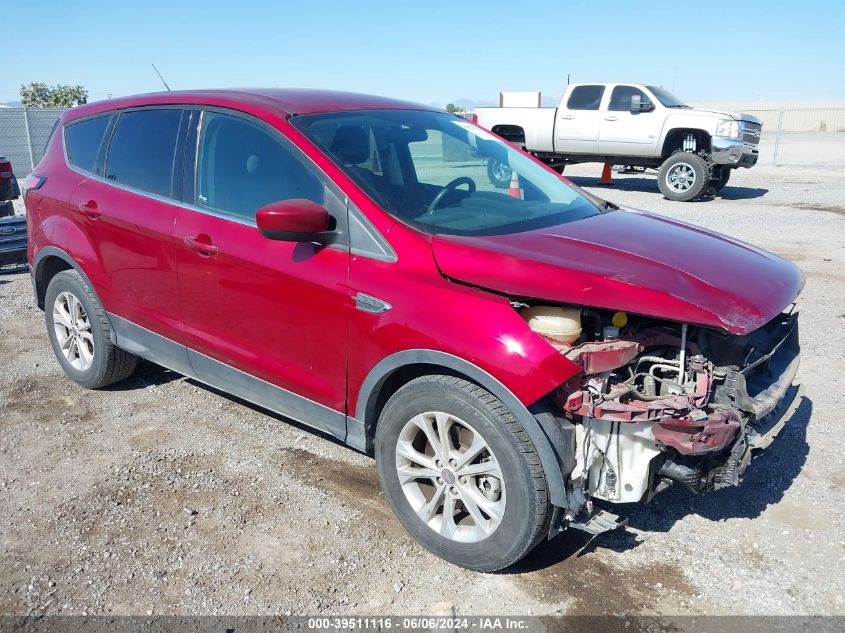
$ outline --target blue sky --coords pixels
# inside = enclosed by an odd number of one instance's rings
[[[0,75],[0,102],[17,100],[19,84],[35,81],[84,85],[94,99],[163,89],[150,64],[155,63],[173,89],[243,86],[296,86],[356,90],[439,104],[459,99],[494,102],[501,90],[541,90],[545,96],[561,95],[569,73],[574,81],[629,80],[660,84],[688,100],[845,98],[845,35],[845,2],[838,0],[698,2],[665,0],[565,2],[456,0],[452,2],[289,0],[180,1],[176,0],[4,0],[3,23],[18,33],[5,39],[4,68]]]

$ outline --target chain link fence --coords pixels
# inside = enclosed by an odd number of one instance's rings
[[[773,107],[748,109],[744,108],[738,111],[756,116],[762,121],[764,128],[770,131],[795,132],[845,132],[845,107],[809,108],[785,107]]]
[[[763,122],[763,133],[760,148],[760,164],[767,165],[837,167],[845,166],[845,103],[838,101],[763,103],[756,101],[725,101],[721,102],[698,102],[691,104],[696,107],[745,113],[755,116]]]
[[[792,108],[782,107],[765,109],[746,109],[741,111],[758,117],[763,123],[763,136],[761,149],[763,162],[772,165],[845,165],[845,108]]]
[[[56,122],[65,109],[36,109],[14,108],[0,108],[0,155],[4,156],[11,161],[15,175],[20,179],[28,175],[41,159],[44,153],[47,142]]]

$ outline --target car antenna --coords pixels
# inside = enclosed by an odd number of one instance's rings
[[[155,64],[151,64],[156,73],[164,85],[167,90],[168,91],[172,91],[171,90],[167,83],[164,79],[161,74],[156,67]]]

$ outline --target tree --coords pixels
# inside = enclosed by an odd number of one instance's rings
[[[445,109],[447,112],[455,114],[459,114],[463,112],[463,108],[461,108],[452,103],[448,103],[447,105],[446,103]]]
[[[27,108],[68,108],[87,103],[88,93],[82,86],[58,85],[49,86],[45,83],[33,82],[26,86],[21,84],[20,93],[23,105]]]

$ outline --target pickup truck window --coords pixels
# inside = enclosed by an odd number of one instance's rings
[[[660,102],[663,106],[671,108],[689,108],[689,106],[683,103],[683,102],[668,91],[660,87],[648,86],[647,87]]]
[[[641,90],[632,86],[616,86],[612,91],[608,110],[613,111],[630,111],[631,99],[634,95],[640,95],[643,104],[652,102],[647,95]]]
[[[598,85],[585,85],[583,86],[578,86],[573,89],[567,102],[567,109],[574,110],[598,110],[600,105],[604,90],[604,86]]]
[[[397,219],[429,234],[480,235],[505,234],[547,227],[599,214],[597,207],[556,175],[493,135],[459,117],[437,112],[405,110],[378,110],[292,116],[291,123],[319,147],[371,198]],[[488,166],[494,160],[514,174],[510,189],[499,189],[490,179]]]

